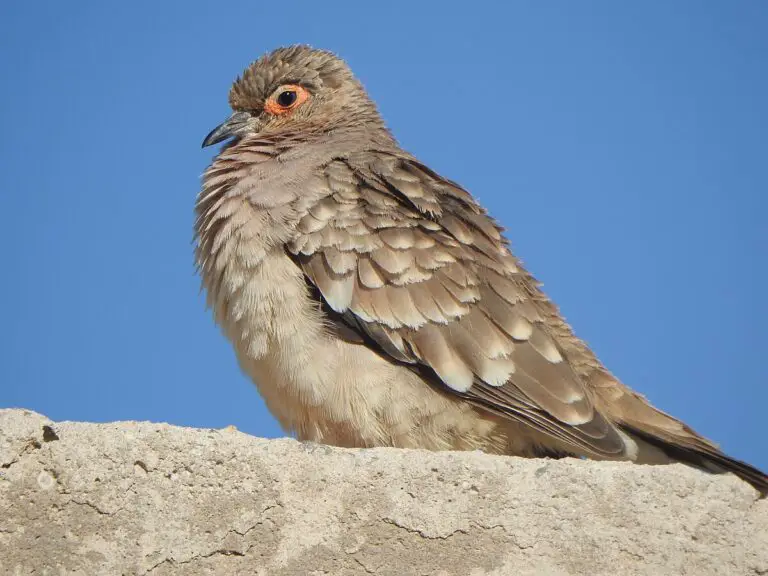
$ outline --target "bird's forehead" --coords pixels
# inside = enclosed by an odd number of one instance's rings
[[[280,48],[263,56],[248,66],[243,73],[233,84],[229,97],[232,108],[248,108],[262,105],[264,101],[279,85],[287,83],[297,83],[319,90],[325,88],[337,88],[347,80],[351,79],[352,75],[346,63],[331,52],[314,49],[304,46],[293,46],[285,48]]]

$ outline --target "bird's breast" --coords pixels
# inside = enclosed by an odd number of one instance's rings
[[[234,197],[220,203],[215,214],[208,217],[208,224],[198,227],[198,262],[208,302],[221,329],[234,346],[242,368],[256,381],[265,398],[279,397],[289,411],[297,401],[317,403],[323,394],[321,387],[327,362],[322,361],[318,350],[327,341],[320,311],[310,298],[302,272],[285,253],[283,243],[287,233],[274,224],[281,220],[268,211],[256,208],[244,199]]]

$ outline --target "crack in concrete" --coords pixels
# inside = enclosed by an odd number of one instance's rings
[[[187,565],[193,562],[213,557],[219,555],[227,557],[231,556],[244,557],[251,549],[254,545],[250,545],[244,552],[226,548],[218,548],[206,554],[196,554],[185,560],[179,561],[172,558],[165,558],[142,573],[144,575],[150,574],[164,564],[168,563],[174,566],[180,566]]]
[[[354,556],[352,556],[352,559],[360,566],[364,569],[366,573],[371,574],[375,574],[376,572],[377,571],[371,569],[362,562],[361,560]]]
[[[19,462],[25,456],[30,453],[40,449],[43,445],[35,438],[29,438],[24,445],[19,453],[11,460],[2,464],[0,464],[0,468],[5,469],[9,469],[15,464]]]
[[[88,501],[79,501],[74,498],[70,498],[69,503],[73,503],[81,506],[85,506],[90,508],[97,512],[98,514],[108,516],[112,516],[121,510],[121,508],[113,512],[109,511],[103,510],[96,505]]]
[[[416,534],[425,539],[432,540],[447,540],[454,536],[456,533],[467,534],[469,533],[465,530],[460,528],[455,529],[451,533],[444,536],[441,535],[433,536],[425,534],[423,530],[415,529],[400,523],[397,521],[389,517],[384,517],[380,520],[385,523],[393,525],[412,534]]]
[[[217,547],[210,552],[203,554],[196,554],[185,560],[178,561],[172,558],[165,558],[145,571],[144,575],[149,574],[164,564],[167,563],[177,566],[186,565],[198,560],[206,559],[217,555],[245,557],[257,543],[250,543],[243,551],[237,550],[231,547],[224,547],[223,543],[230,534],[235,534],[240,537],[243,538],[254,529],[264,524],[269,519],[263,519],[250,526],[242,532],[239,531],[235,528],[230,528]],[[282,506],[278,503],[267,507],[263,512]]]

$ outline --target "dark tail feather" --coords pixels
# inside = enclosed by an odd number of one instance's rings
[[[672,442],[625,424],[620,427],[627,433],[660,450],[671,459],[697,468],[715,474],[731,472],[753,486],[764,497],[768,496],[768,476],[757,468],[723,454],[715,448],[705,444],[686,446]],[[642,463],[642,454],[637,462]]]

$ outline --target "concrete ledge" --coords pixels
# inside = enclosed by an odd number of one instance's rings
[[[680,575],[768,575],[768,504],[747,484],[731,476],[710,476],[682,466],[652,467],[573,460],[533,460],[489,456],[479,453],[436,453],[390,449],[348,450],[300,443],[289,439],[263,440],[232,430],[187,429],[161,424],[130,422],[103,424],[52,422],[35,412],[0,409],[0,574],[116,574],[412,575]]]

